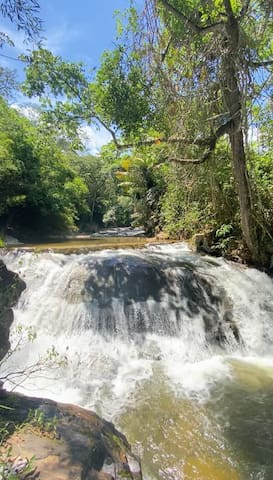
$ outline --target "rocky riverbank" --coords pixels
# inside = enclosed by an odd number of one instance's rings
[[[32,472],[26,478],[30,479],[51,480],[122,480],[126,479],[137,480],[142,480],[141,467],[138,459],[133,453],[125,437],[115,429],[114,425],[100,418],[94,413],[73,405],[63,404],[40,398],[32,398],[0,390],[0,397],[1,410],[0,419],[2,424],[8,425],[10,435],[2,448],[2,460],[6,456],[6,463],[11,462],[18,458],[23,461],[32,459]],[[10,448],[12,453],[8,453]]]

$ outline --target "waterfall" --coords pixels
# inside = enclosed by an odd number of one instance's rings
[[[12,341],[15,351],[2,365],[2,374],[23,369],[38,362],[45,367],[24,379],[23,384],[16,378],[16,389],[32,395],[49,397],[61,401],[75,403],[94,410],[108,419],[116,422],[131,439],[144,447],[144,466],[149,473],[148,479],[239,479],[249,478],[270,479],[273,468],[270,454],[265,460],[266,469],[254,453],[260,448],[270,451],[272,441],[271,429],[264,430],[260,420],[266,408],[267,417],[273,410],[273,283],[269,276],[257,270],[223,260],[194,254],[181,244],[151,246],[141,249],[106,250],[80,254],[37,253],[17,250],[7,252],[1,257],[10,270],[18,272],[27,285],[15,309]],[[241,437],[247,448],[246,456],[253,452],[251,462],[243,457],[237,458],[242,444],[232,448]],[[225,476],[218,476],[218,462],[224,462]],[[254,424],[255,434],[244,433]],[[55,370],[60,358],[65,360]],[[261,403],[260,388],[265,398]],[[242,477],[237,476],[237,471],[244,472]],[[196,454],[200,462],[196,468]],[[188,476],[180,473],[188,469]],[[192,449],[198,453],[191,456]]]
[[[72,400],[89,407],[96,407],[97,402],[102,403],[108,398],[112,409],[114,401],[120,406],[131,395],[136,383],[152,375],[154,365],[158,362],[169,379],[176,385],[182,385],[186,392],[201,391],[219,376],[228,373],[227,357],[256,357],[271,362],[273,337],[273,295],[272,280],[264,273],[227,262],[221,259],[212,259],[193,254],[183,245],[152,246],[141,250],[129,250],[107,251],[68,255],[53,253],[9,252],[2,257],[9,268],[19,273],[28,286],[15,310],[15,325],[34,329],[38,337],[31,343],[27,342],[10,359],[5,367],[10,369],[27,362],[34,363],[52,346],[69,361],[58,380],[62,385],[61,390],[43,379],[34,382],[31,378],[23,385],[35,394],[44,394],[63,399],[69,394]]]

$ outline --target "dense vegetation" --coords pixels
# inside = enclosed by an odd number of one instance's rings
[[[130,221],[130,211],[132,207],[129,198],[124,198],[123,193],[119,188],[118,181],[116,175],[117,168],[114,162],[110,166],[107,158],[85,155],[80,156],[69,149],[69,145],[66,141],[64,151],[62,138],[56,138],[49,132],[37,125],[33,125],[29,120],[13,108],[9,107],[4,100],[0,98],[0,136],[1,140],[0,153],[0,218],[2,229],[7,232],[27,236],[31,234],[38,236],[83,228],[88,231],[103,225],[103,220],[105,225],[128,225]]]
[[[1,185],[0,218],[3,226],[35,227],[39,231],[46,225],[48,230],[81,228],[89,231],[96,225],[143,225],[150,235],[163,230],[173,237],[189,238],[196,233],[204,231],[218,252],[234,251],[257,263],[269,264],[273,249],[273,167],[272,120],[273,10],[272,1],[224,0],[147,0],[142,13],[131,7],[118,23],[119,40],[116,50],[103,53],[100,67],[90,75],[82,63],[69,63],[40,47],[25,59],[27,66],[23,93],[43,100],[39,123],[33,125],[1,101]],[[82,122],[103,126],[112,135],[112,142],[96,157],[79,155],[78,127]]]

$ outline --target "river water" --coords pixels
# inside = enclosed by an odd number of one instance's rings
[[[71,402],[94,410],[122,430],[141,458],[145,480],[171,479],[176,480],[273,480],[273,280],[264,273],[219,259],[201,257],[190,252],[182,243],[170,245],[153,245],[140,249],[107,250],[69,255],[50,252],[40,253],[12,250],[1,256],[9,268],[19,273],[28,285],[14,310],[13,345],[21,345],[3,365],[3,371],[10,372],[40,362],[45,367],[22,381],[15,378],[16,389],[28,394],[47,397],[66,402]],[[51,360],[56,363],[61,360],[59,369],[53,368]],[[32,339],[34,330],[38,337]]]

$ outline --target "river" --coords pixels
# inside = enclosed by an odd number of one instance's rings
[[[1,255],[9,269],[19,273],[28,285],[14,310],[15,316],[12,339],[15,346],[19,339],[20,347],[2,366],[7,372],[21,369],[40,361],[46,367],[26,378],[22,384],[16,379],[16,389],[25,393],[77,404],[93,410],[114,423],[125,434],[135,450],[141,456],[144,480],[273,480],[273,280],[264,273],[219,259],[194,254],[182,243],[169,245],[152,245],[140,248],[107,249],[76,254],[11,250]],[[58,369],[53,368],[48,356],[56,362],[63,360]]]

